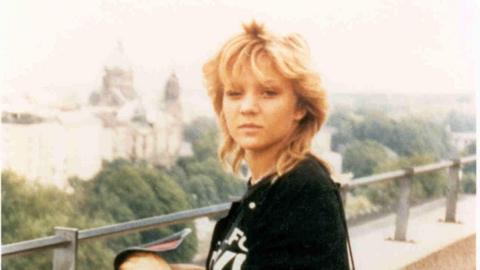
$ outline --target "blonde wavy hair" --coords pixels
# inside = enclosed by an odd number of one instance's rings
[[[325,91],[321,85],[320,77],[310,66],[310,50],[305,40],[299,34],[291,34],[283,37],[274,35],[266,31],[262,25],[254,21],[248,24],[243,24],[244,32],[235,36],[226,42],[217,54],[203,65],[203,73],[208,94],[213,104],[223,139],[218,151],[218,155],[224,166],[237,173],[245,156],[245,150],[240,147],[229,134],[223,113],[222,107],[224,90],[232,85],[232,78],[240,75],[240,70],[245,66],[249,68],[261,84],[266,75],[259,67],[259,62],[268,59],[277,73],[292,82],[293,88],[298,99],[298,105],[306,107],[306,114],[301,120],[276,161],[276,176],[279,177],[293,168],[310,153],[311,141],[315,135],[326,121],[329,108]],[[315,156],[329,173],[333,173],[332,167],[325,161],[319,157]]]

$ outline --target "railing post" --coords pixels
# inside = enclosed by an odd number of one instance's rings
[[[53,270],[76,270],[76,261],[78,242],[78,229],[74,228],[59,227],[55,227],[55,235],[62,237],[70,241],[70,243],[68,244],[54,249],[53,262]]]
[[[454,223],[456,222],[456,206],[458,197],[459,185],[462,175],[462,167],[459,159],[454,159],[453,162],[454,164],[448,168],[448,172],[449,176],[447,194],[446,207],[445,222],[449,222]]]
[[[399,241],[406,241],[406,234],[408,225],[409,213],[409,200],[412,182],[414,173],[413,168],[406,168],[407,174],[404,178],[401,178],[397,181],[400,181],[400,189],[397,207],[396,214],[395,231],[394,240]]]

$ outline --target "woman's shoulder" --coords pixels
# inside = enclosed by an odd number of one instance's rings
[[[291,191],[296,190],[313,189],[319,192],[335,190],[337,187],[330,174],[326,167],[318,160],[318,158],[311,154],[309,154],[301,161],[290,171],[278,179],[279,184],[279,188],[287,189]]]
[[[320,238],[325,234],[319,234],[318,228],[331,227],[336,227],[341,223],[340,199],[337,187],[331,178],[327,169],[314,157],[309,156],[303,160],[292,170],[276,181],[268,195],[265,213],[263,220],[268,221],[268,224],[280,224],[282,225],[269,227],[273,235],[280,233],[286,233],[292,238],[305,238],[305,235],[311,235],[317,233]],[[263,229],[262,224],[258,227]]]

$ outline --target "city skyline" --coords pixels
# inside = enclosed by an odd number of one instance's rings
[[[135,75],[134,86],[146,98],[159,94],[170,72],[175,70],[180,80],[184,105],[195,113],[210,114],[210,105],[202,83],[201,66],[228,37],[241,32],[241,23],[255,19],[266,25],[267,29],[284,34],[294,32],[302,34],[310,44],[315,65],[329,93],[376,93],[413,95],[430,93],[471,94],[478,79],[474,72],[479,65],[473,48],[478,42],[474,37],[474,2],[404,1],[400,2],[372,0],[360,3],[340,1],[335,3],[302,1],[295,4],[279,1],[185,1],[62,1],[52,0],[47,2],[21,1],[2,3],[2,33],[6,41],[0,46],[4,61],[0,65],[3,78],[0,85],[4,94],[33,91],[35,95],[79,96],[83,100],[100,87],[104,66],[120,40]]]

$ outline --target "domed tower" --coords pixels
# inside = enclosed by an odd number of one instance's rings
[[[156,122],[154,125],[155,133],[155,152],[154,163],[158,165],[169,167],[173,165],[178,156],[183,139],[183,124],[182,109],[180,101],[180,87],[178,78],[174,72],[172,72],[165,85],[165,89],[164,94],[161,98],[159,106],[161,109]]]
[[[177,120],[177,121],[182,122],[182,109],[180,101],[180,88],[178,78],[174,72],[172,72],[169,78],[166,83],[165,88],[165,94],[163,100],[165,111],[167,113]]]
[[[133,82],[133,73],[129,59],[126,56],[123,49],[122,43],[118,41],[116,50],[110,56],[105,65],[102,88],[99,92],[93,93],[89,100],[92,105],[98,105],[119,107],[137,98],[137,94],[134,89]]]

